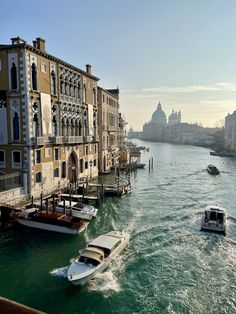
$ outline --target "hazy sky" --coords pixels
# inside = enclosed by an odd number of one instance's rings
[[[99,85],[105,88],[120,88],[120,101],[121,109],[130,125],[136,130],[141,130],[144,123],[149,121],[160,100],[168,117],[172,110],[181,110],[183,122],[199,122],[206,126],[214,126],[230,112],[236,111],[236,0],[69,0],[65,1],[51,0],[30,1],[26,0],[2,1],[1,6],[0,33],[0,43],[9,43],[11,37],[19,36],[26,39],[29,44],[37,37],[45,38],[47,52],[83,69],[87,63],[91,64],[93,73],[101,79]]]

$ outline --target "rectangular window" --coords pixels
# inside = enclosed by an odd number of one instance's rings
[[[93,163],[94,163],[94,167],[95,166],[97,165],[96,158]]]
[[[35,178],[36,183],[40,183],[42,180],[42,176],[41,172],[37,172],[39,173],[36,173]]]
[[[97,151],[97,146],[98,145],[94,144],[94,152],[96,155]]]
[[[88,169],[88,162],[86,160],[85,165],[85,169]]]
[[[13,168],[21,168],[21,152],[19,151],[13,151],[12,156],[13,166],[12,164]]]
[[[59,160],[59,150],[60,149],[56,148],[54,150],[54,160]]]
[[[105,96],[103,94],[103,104],[105,101]]]
[[[1,168],[5,167],[5,151],[1,150],[0,153],[0,166]]]
[[[35,153],[35,164],[37,164],[41,163],[41,151],[40,150],[36,150]]]
[[[54,178],[60,177],[59,176],[59,168],[55,168],[54,171]]]
[[[85,149],[85,155],[88,155],[88,146],[86,144]]]

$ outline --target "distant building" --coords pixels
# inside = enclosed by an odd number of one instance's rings
[[[236,151],[236,112],[235,110],[232,114],[228,114],[225,118],[225,147],[226,149]]]
[[[166,115],[162,108],[161,103],[159,102],[156,110],[153,112],[152,117],[150,122],[144,124],[143,129],[143,139],[154,141],[165,141],[165,133],[167,125],[168,125],[174,125],[181,122],[181,112],[179,111],[178,113],[173,111],[169,117],[168,122],[168,124],[167,124],[167,120]]]
[[[174,110],[172,110],[172,112],[168,119],[168,125],[173,125],[179,123],[181,123],[181,114],[180,110],[177,114],[177,110],[175,113]]]
[[[160,102],[152,115],[151,121],[144,124],[143,129],[143,134],[142,139],[146,140],[175,143],[184,144],[188,144],[206,146],[212,146],[214,143],[214,135],[218,129],[216,128],[204,128],[197,124],[181,123],[181,111],[175,112],[173,110],[168,119],[168,124],[167,122],[166,115],[162,108]]]

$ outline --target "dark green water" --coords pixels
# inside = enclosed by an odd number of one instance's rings
[[[138,142],[150,147],[150,153],[143,153],[143,160],[147,162],[149,158],[154,157],[154,171],[149,173],[147,168],[138,170],[136,176],[132,178],[132,195],[122,198],[109,198],[100,206],[97,218],[91,222],[84,234],[76,237],[39,231],[18,226],[7,231],[0,231],[0,295],[7,297],[50,313],[167,313],[236,313],[236,204],[235,199],[236,177],[236,159],[225,158],[210,156],[208,149],[196,147],[156,143]],[[77,255],[78,251],[84,247],[89,240],[112,229],[123,229],[131,233],[130,244],[121,256],[98,278],[82,288],[71,286],[64,277],[69,260]],[[219,235],[200,231],[200,221],[201,213],[205,206],[211,203],[217,203],[226,207],[230,216],[228,220],[228,231],[226,237]],[[219,177],[210,176],[205,169],[210,162],[214,164],[222,171]]]

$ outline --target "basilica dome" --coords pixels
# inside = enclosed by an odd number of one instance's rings
[[[164,111],[163,111],[160,103],[159,103],[156,110],[153,112],[152,116],[151,123],[155,123],[161,125],[166,125],[167,123],[166,115]]]

